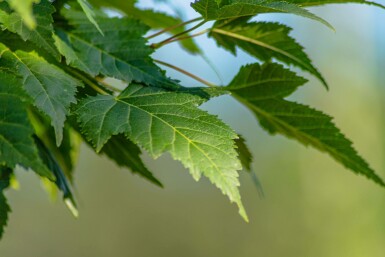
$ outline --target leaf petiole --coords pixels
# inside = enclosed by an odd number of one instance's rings
[[[158,43],[152,44],[152,47],[156,49],[164,45],[169,43],[169,42],[179,38],[180,37],[200,27],[206,23],[208,21],[204,20],[199,23],[191,28],[184,31],[173,36]]]
[[[205,85],[209,87],[214,87],[218,86],[201,78],[191,73],[176,66],[159,60],[154,59],[154,62],[158,63],[162,65],[173,69],[180,72],[181,73],[185,74],[185,75],[190,77],[197,81],[198,81]]]
[[[159,31],[151,35],[146,37],[147,40],[158,36],[169,31],[171,31],[175,29],[189,24],[192,23],[196,22],[203,19],[202,17],[198,17],[179,24],[174,25]]]

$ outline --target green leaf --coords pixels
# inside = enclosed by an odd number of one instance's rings
[[[29,120],[28,115],[26,110],[27,106],[25,99],[27,98],[22,88],[21,81],[17,79],[13,76],[0,71],[0,144],[0,166],[6,166],[12,169],[17,165],[20,165],[26,168],[30,168],[40,175],[48,178],[54,180],[54,178],[41,161],[38,156],[36,147],[32,138],[34,132]]]
[[[191,4],[194,9],[202,15],[204,19],[209,20],[216,20],[231,19],[248,16],[254,16],[258,14],[265,13],[286,13],[293,14],[318,21],[330,28],[333,30],[335,29],[328,22],[306,10],[294,4],[288,2],[280,1],[252,0],[228,0],[224,1],[206,0],[198,0]]]
[[[332,121],[332,118],[318,111],[307,106],[285,100],[281,98],[291,92],[293,87],[293,76],[288,76],[282,75],[282,72],[272,73],[270,66],[276,66],[278,70],[283,70],[283,67],[278,68],[279,65],[270,63],[261,67],[257,64],[241,68],[241,74],[236,76],[226,89],[233,92],[233,96],[241,102],[253,112],[260,121],[261,126],[273,134],[279,133],[291,138],[293,138],[305,145],[310,145],[332,156],[335,160],[354,172],[363,175],[381,185],[385,187],[385,183],[381,179],[362,157],[360,157],[352,145],[352,142],[345,137],[335,125]],[[268,90],[269,94],[265,93],[263,88],[260,83],[267,85],[269,80],[273,82],[273,86]],[[245,80],[242,74],[249,73],[254,75]],[[300,80],[299,77],[295,83],[297,87]],[[288,85],[289,89],[284,89],[285,85]]]
[[[234,202],[238,205],[242,217],[247,220],[247,216],[243,207],[238,189],[239,184],[237,170],[241,169],[241,165],[237,157],[233,141],[237,136],[231,129],[215,117],[197,108],[198,104],[202,102],[201,98],[192,95],[165,91],[159,88],[132,84],[118,96],[102,95],[88,98],[80,102],[76,110],[77,116],[85,135],[94,145],[98,152],[111,136],[123,133],[131,140],[145,149],[155,158],[166,152],[170,152],[173,158],[182,162],[190,171],[193,177],[197,180],[204,175]]]
[[[162,12],[152,10],[152,9],[141,10],[134,5],[136,1],[130,1],[113,0],[109,1],[95,0],[91,0],[91,2],[97,6],[102,7],[107,7],[115,9],[125,14],[130,17],[140,20],[145,24],[153,29],[162,29],[174,26],[183,22],[180,18],[175,17]],[[186,50],[192,54],[197,54],[201,53],[201,49],[198,46],[193,39],[186,39],[178,42]],[[168,32],[174,35],[186,30],[185,26],[182,26]]]
[[[105,154],[111,159],[115,161],[118,165],[122,167],[126,167],[134,173],[136,173],[152,182],[158,186],[163,187],[162,183],[150,172],[144,164],[140,156],[141,152],[140,148],[124,136],[122,135],[117,135],[109,139],[107,143],[102,147],[101,153]]]
[[[38,113],[38,111],[33,108],[29,114],[30,119],[35,131],[35,133],[43,142],[57,161],[59,165],[62,169],[66,177],[72,182],[73,180],[73,171],[77,162],[80,150],[82,139],[80,135],[72,128],[66,125],[63,130],[63,140],[60,146],[57,148],[56,142],[56,138],[55,133],[50,124],[49,119],[45,117]]]
[[[39,155],[42,160],[55,177],[55,183],[57,187],[63,194],[63,198],[68,207],[75,217],[78,217],[78,211],[76,205],[69,182],[57,160],[48,148],[44,144],[41,139],[34,135],[34,140],[38,149]]]
[[[371,5],[376,6],[381,8],[385,8],[385,6],[378,3],[372,1],[360,0],[291,0],[290,2],[297,4],[300,6],[316,6],[328,4],[334,4],[351,3],[355,3]]]
[[[11,211],[11,209],[9,206],[4,194],[4,190],[8,188],[10,184],[10,176],[12,172],[12,170],[6,167],[2,166],[0,166],[0,239],[1,239],[4,232],[4,228],[6,227],[8,219],[8,215]]]
[[[40,0],[7,0],[7,1],[12,9],[16,11],[16,12],[21,18],[24,24],[31,30],[36,28],[36,21],[33,12],[33,4],[36,4],[40,2]]]
[[[235,140],[237,148],[236,149],[241,163],[244,170],[251,172],[252,155],[250,151],[245,142],[245,140],[242,136],[238,135],[238,139]]]
[[[257,190],[260,197],[264,197],[264,191],[261,183],[258,177],[254,171],[252,169],[251,164],[253,160],[253,158],[251,152],[246,144],[245,139],[241,136],[239,134],[239,138],[235,140],[237,148],[237,150],[243,169],[247,171],[251,176],[254,184]]]
[[[165,77],[161,70],[155,65],[149,56],[153,51],[150,47],[146,45],[146,41],[142,36],[147,32],[148,27],[135,20],[127,18],[117,18],[97,17],[97,21],[105,36],[101,35],[93,25],[85,21],[86,17],[82,13],[73,11],[66,11],[65,16],[76,29],[71,31],[59,31],[59,35],[64,42],[74,50],[69,54],[69,49],[61,48],[62,54],[69,58],[66,60],[73,66],[93,76],[100,74],[122,80],[130,83],[131,81],[142,82],[148,85],[163,87],[175,88],[175,82]],[[77,59],[74,59],[73,53],[76,54]]]
[[[36,28],[32,29],[28,27],[24,22],[23,17],[18,14],[14,12],[10,13],[6,6],[2,2],[0,5],[0,21],[6,30],[19,34],[24,41],[31,41],[37,46],[43,49],[49,53],[57,59],[60,60],[60,55],[54,44],[53,35],[53,29],[52,22],[53,24],[52,14],[55,10],[51,3],[46,0],[41,0],[39,4],[34,5],[33,9],[37,23]]]
[[[229,85],[225,89],[240,97],[255,100],[261,100],[273,98],[282,98],[290,95],[300,86],[306,83],[308,81],[280,65],[275,63],[266,63],[262,65],[257,64],[253,64],[242,67],[237,75]]]
[[[95,19],[96,14],[94,12],[92,8],[86,0],[77,0],[77,1],[83,10],[86,15],[88,19],[96,28],[102,35],[104,35]]]
[[[28,53],[21,51],[12,52],[5,46],[0,44],[1,59],[0,60],[0,67],[13,69],[22,77],[25,90],[33,100],[34,103],[37,108],[51,118],[51,125],[55,128],[57,145],[60,146],[63,136],[63,131],[64,123],[69,112],[69,108],[72,103],[76,103],[75,95],[77,90],[76,88],[82,86],[80,82],[76,80],[54,65],[50,64],[33,52],[32,53]]]
[[[236,47],[238,47],[255,57],[263,61],[269,61],[274,58],[287,64],[295,65],[314,75],[327,87],[327,84],[324,78],[314,66],[301,45],[296,42],[293,38],[289,36],[291,28],[281,24],[269,22],[252,22],[248,23],[243,19],[238,19],[232,22],[223,23],[219,22],[215,25],[209,35],[215,39],[218,45],[236,54]]]

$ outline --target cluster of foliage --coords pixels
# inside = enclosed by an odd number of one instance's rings
[[[291,28],[276,22],[256,22],[251,19],[260,13],[288,13],[312,19],[332,28],[330,24],[302,7],[353,2],[384,7],[376,3],[358,0],[197,0],[190,5],[200,14],[199,18],[184,22],[179,18],[150,10],[138,9],[134,0],[79,0],[75,1],[57,0],[0,0],[0,157],[0,238],[10,210],[3,191],[15,183],[14,170],[16,166],[32,170],[41,177],[52,190],[60,190],[65,201],[76,216],[76,204],[71,189],[74,168],[80,143],[86,142],[99,154],[106,155],[119,165],[126,167],[157,185],[163,186],[145,166],[141,159],[142,149],[155,158],[166,152],[185,166],[197,181],[204,175],[237,205],[241,216],[248,220],[239,193],[238,172],[243,169],[250,171],[251,156],[244,139],[215,116],[198,108],[211,98],[229,94],[247,107],[259,121],[260,125],[271,134],[281,134],[327,153],[347,168],[370,179],[383,186],[384,182],[357,153],[352,144],[332,122],[332,118],[319,111],[285,99],[308,81],[286,67],[295,66],[317,77],[326,88],[328,83],[314,66],[301,45],[290,36]],[[203,54],[192,37],[206,34],[220,46],[235,55],[239,48],[260,61],[242,67],[231,83],[225,86],[214,85],[164,61],[151,59],[151,54],[157,49],[177,40],[185,50],[192,54]],[[201,87],[184,87],[177,81],[165,75],[158,65],[167,66],[193,77],[205,85]],[[120,89],[106,82],[106,77],[126,82],[125,88]],[[104,8],[113,8],[121,13],[123,17],[109,17]],[[211,27],[195,34],[190,33],[209,21],[214,21]],[[157,35],[170,34],[166,40],[156,42]],[[149,29],[161,31],[151,35]]]

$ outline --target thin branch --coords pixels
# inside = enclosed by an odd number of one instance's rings
[[[154,62],[158,63],[165,66],[173,69],[180,72],[185,75],[190,77],[196,80],[209,87],[216,87],[216,85],[205,80],[189,72],[171,64],[158,60],[154,59]]]
[[[166,44],[170,41],[174,41],[173,40],[198,28],[205,24],[207,21],[204,20],[201,22],[189,29],[179,33],[173,36],[158,43],[153,44],[152,47],[154,48],[158,48]]]
[[[171,31],[177,28],[182,27],[189,24],[203,19],[202,17],[198,17],[182,23],[178,24],[175,25],[164,29],[158,32],[147,37],[146,38],[146,39],[150,39],[160,35],[166,32]]]
[[[202,31],[195,34],[189,35],[184,36],[180,37],[170,40],[166,43],[163,43],[162,46],[173,42],[180,41],[187,39],[188,39],[200,36],[205,34],[211,30],[212,29],[206,29]]]
[[[80,80],[84,82],[89,86],[95,90],[97,92],[104,95],[109,95],[109,93],[105,91],[101,88],[100,87],[97,83],[97,82],[92,81],[92,79],[82,74],[76,70],[72,68],[70,69],[66,69],[67,71]]]

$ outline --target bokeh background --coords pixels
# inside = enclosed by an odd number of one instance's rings
[[[256,120],[246,109],[229,98],[221,97],[203,106],[230,124],[246,138],[254,156],[253,167],[263,185],[265,196],[260,198],[249,174],[241,172],[241,193],[251,221],[248,225],[240,218],[234,205],[206,180],[196,183],[182,166],[166,155],[155,161],[145,158],[147,164],[165,185],[164,189],[158,188],[102,157],[97,156],[84,145],[76,172],[76,189],[79,201],[80,219],[74,219],[61,201],[51,203],[39,180],[31,173],[17,171],[21,186],[19,191],[10,190],[6,193],[13,209],[5,235],[0,244],[0,257],[220,257],[249,257],[253,256],[276,257],[360,257],[364,256],[383,257],[385,253],[385,190],[345,169],[326,155],[280,136],[272,137],[259,128]],[[292,34],[305,46],[308,53],[330,84],[330,91],[326,91],[319,82],[307,74],[303,74],[311,81],[291,98],[310,104],[334,116],[336,123],[353,142],[359,151],[381,175],[385,178],[385,119],[384,115],[385,99],[385,11],[373,7],[350,5],[331,5],[311,10],[334,24],[336,33],[315,22],[287,15],[262,15],[257,19],[282,21],[295,28]],[[229,82],[241,65],[256,61],[241,52],[235,57],[216,47],[215,43],[204,36],[197,40],[221,74],[223,83]],[[155,54],[156,58],[181,66],[213,82],[221,83],[210,67],[200,58],[185,54],[174,44],[165,47]],[[172,1],[175,5],[174,9],[158,3],[156,8],[170,12],[177,10],[187,19],[197,16],[186,1]],[[184,85],[197,86],[196,82],[173,71],[168,71],[168,75],[181,79]],[[141,1],[140,5],[147,8],[155,4],[150,1]]]

